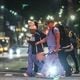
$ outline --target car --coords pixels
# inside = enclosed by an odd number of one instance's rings
[[[3,51],[3,48],[1,44],[0,45],[0,53],[4,52]]]

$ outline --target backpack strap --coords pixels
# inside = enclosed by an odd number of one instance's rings
[[[52,29],[52,33],[54,36],[54,29]]]

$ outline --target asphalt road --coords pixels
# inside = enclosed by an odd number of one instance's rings
[[[70,77],[66,77],[58,78],[60,77],[51,79],[49,78],[42,78],[30,77],[25,77],[20,74],[15,75],[15,74],[6,73],[4,74],[0,74],[0,80],[80,80],[80,74],[74,74]]]
[[[42,78],[28,77],[14,77],[16,76],[10,77],[4,77],[0,76],[0,80],[80,80],[80,77],[69,77],[57,79],[56,78],[52,79]]]

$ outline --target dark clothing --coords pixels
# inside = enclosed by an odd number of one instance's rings
[[[71,56],[75,64],[76,71],[79,71],[79,68],[77,58],[78,57],[77,52],[77,46],[76,37],[74,36],[72,37],[70,37],[70,41],[72,44],[74,48],[70,53]]]
[[[68,53],[63,50],[62,49],[59,53],[59,58],[61,63],[63,67],[66,72],[71,71],[71,66],[68,64],[67,57],[69,53]]]
[[[65,52],[65,49],[61,49],[63,50],[59,52],[59,56],[61,63],[63,66],[66,72],[66,73],[70,73],[71,71],[71,67],[68,63],[67,58],[69,55],[71,56],[75,64],[76,70],[76,71],[80,71],[79,70],[78,64],[76,56],[77,54],[76,43],[75,41],[74,43],[75,39],[73,40],[68,37],[64,37],[61,43],[61,47],[64,47],[68,45],[72,44],[74,48],[73,50],[69,52]],[[68,49],[68,48],[67,47],[67,49]]]
[[[35,73],[38,72],[38,65],[34,64],[34,71]]]
[[[66,72],[66,74],[71,73],[71,66],[68,64],[67,57],[69,54],[68,52],[65,52],[65,49],[62,49],[59,53],[59,58],[61,63],[63,67]],[[69,37],[65,37],[65,39],[64,37],[61,43],[61,48],[64,47],[68,46],[69,44],[70,46],[70,41]]]
[[[70,37],[70,41],[73,45],[75,49],[77,46],[77,40],[75,36],[74,37]]]
[[[47,36],[41,32],[37,30],[33,36],[31,38],[29,42],[28,40],[29,44],[29,46],[28,53],[29,51],[28,60],[28,66],[27,71],[28,75],[36,74],[34,73],[40,71],[43,65],[43,62],[39,62],[36,58],[36,53],[44,51],[43,50],[43,48],[41,44],[40,44],[36,46],[35,44],[37,41],[41,41],[39,40],[43,38]]]
[[[35,45],[36,42],[40,41],[40,39],[42,39],[46,37],[46,35],[40,31],[37,30],[34,35],[35,39],[35,41],[33,41],[32,48],[32,54],[35,54],[39,52],[43,52],[43,45],[41,44]]]
[[[77,52],[76,54],[77,50],[76,52],[77,49],[74,49],[74,50],[70,52],[70,54],[75,64],[76,71],[79,71],[79,67],[77,59]]]
[[[60,45],[61,43],[61,47],[66,47],[64,46],[70,45],[70,38],[66,36],[67,37],[63,37],[63,40],[62,38]]]

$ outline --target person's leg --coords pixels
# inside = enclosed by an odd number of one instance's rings
[[[43,61],[41,61],[37,60],[36,55],[34,55],[35,59],[34,57],[34,71],[36,72],[40,72],[41,69],[43,65]]]
[[[76,72],[79,73],[79,69],[78,62],[76,56],[78,55],[75,54],[75,50],[71,52],[71,56],[75,64]]]
[[[28,63],[26,73],[24,73],[24,76],[32,76],[33,70],[33,65],[32,54],[29,54],[28,57]]]
[[[65,75],[65,71],[59,59],[59,58],[60,57],[56,58],[54,64],[52,65],[56,66],[57,72],[58,75],[63,76]]]
[[[61,63],[63,67],[66,72],[65,74],[66,76],[70,76],[71,74],[71,67],[68,63],[67,59],[68,53],[64,52],[65,51],[60,51],[59,54],[59,58]]]
[[[34,68],[34,70],[38,70],[37,71],[37,72],[41,72],[40,71],[42,68],[44,63],[43,59],[40,59],[42,57],[41,53],[38,53],[39,55],[36,54],[36,55],[35,59],[36,57],[35,61],[35,65],[34,66],[36,65],[37,69],[35,69],[35,67]],[[39,57],[39,60],[38,58]]]
[[[44,74],[42,75],[46,77],[50,77],[53,76],[49,73],[49,69],[53,67],[55,62],[58,57],[59,56],[53,53],[49,55],[47,55],[47,57],[45,59],[43,67],[41,71],[41,73]]]
[[[34,63],[33,59],[33,55],[31,53],[28,57],[28,62],[27,73],[30,75],[34,74],[33,73],[33,63]]]
[[[29,52],[28,59],[28,64],[26,73],[30,76],[32,76],[34,73],[33,69],[34,59],[34,55],[32,53],[32,46],[30,44],[29,47],[28,54]]]
[[[34,72],[38,72],[38,65],[36,64],[34,64]]]

